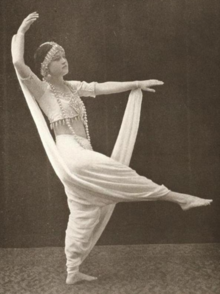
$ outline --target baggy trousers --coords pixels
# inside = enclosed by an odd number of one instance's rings
[[[63,159],[67,165],[70,171],[76,174],[82,179],[89,182],[93,185],[98,185],[105,189],[108,193],[102,195],[99,203],[91,197],[88,191],[88,195],[84,195],[88,200],[87,204],[82,204],[68,198],[68,204],[70,212],[66,233],[65,244],[65,252],[67,260],[67,270],[68,274],[77,272],[82,261],[82,257],[89,247],[93,232],[99,220],[101,206],[119,202],[142,201],[154,201],[164,196],[170,191],[163,185],[158,185],[146,177],[138,175],[133,169],[97,152],[93,151],[91,145],[87,139],[80,137],[78,139],[84,147],[83,149],[72,135],[60,135],[56,137],[56,143],[59,151]]]

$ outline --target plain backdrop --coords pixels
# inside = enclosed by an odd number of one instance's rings
[[[15,1],[1,0],[1,97],[0,101],[1,123],[1,154],[0,247],[24,247],[63,246],[68,214],[65,192],[48,161],[35,126],[21,92],[11,60],[10,43],[24,17],[34,11],[39,11],[40,18],[27,33],[25,43],[25,61],[34,70],[33,56],[37,46],[46,41],[56,41],[65,48],[71,71],[65,79],[103,82],[108,81],[129,81],[155,78],[164,81],[164,86],[157,89],[155,94],[145,92],[143,102],[140,127],[131,165],[138,173],[166,186],[172,190],[214,199],[212,206],[183,212],[177,205],[165,202],[119,203],[108,225],[98,244],[198,243],[209,243],[220,242],[219,224],[220,220],[220,88],[219,84],[220,70],[220,2],[215,0],[60,0],[19,0]],[[123,115],[129,92],[120,94],[83,99],[87,107],[91,138],[94,149],[109,156],[114,145]]]

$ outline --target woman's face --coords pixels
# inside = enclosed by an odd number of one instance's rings
[[[68,68],[68,64],[67,60],[65,56],[65,52],[60,50],[58,51],[57,51],[52,60],[48,66],[49,72],[50,75],[55,76],[63,76],[67,74],[69,70]]]

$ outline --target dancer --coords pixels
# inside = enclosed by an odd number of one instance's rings
[[[24,19],[12,41],[12,57],[19,82],[36,125],[43,144],[52,165],[54,169],[64,186],[70,211],[65,240],[65,250],[67,261],[67,284],[73,284],[82,280],[91,281],[97,278],[79,272],[79,267],[99,238],[111,216],[116,203],[131,201],[152,201],[159,200],[175,202],[184,210],[195,207],[208,205],[213,201],[203,199],[189,195],[174,192],[162,185],[158,185],[145,177],[139,175],[128,166],[130,161],[138,129],[142,96],[142,91],[156,92],[152,87],[164,85],[162,81],[154,80],[148,80],[128,82],[121,82],[89,83],[77,81],[65,81],[64,77],[68,72],[68,65],[64,49],[59,45],[53,42],[43,43],[37,50],[35,54],[35,61],[44,80],[40,80],[24,62],[24,36],[30,27],[40,16],[35,12],[29,15]],[[85,96],[95,97],[101,95],[131,91],[120,130],[111,158],[94,151],[91,145],[88,124],[85,107],[80,97]],[[55,143],[52,138],[40,109],[45,113],[49,120],[51,129],[55,132]]]

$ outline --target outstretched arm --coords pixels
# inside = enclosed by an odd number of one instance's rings
[[[37,13],[35,12],[30,14],[23,20],[23,21],[21,25],[18,30],[17,34],[13,36],[12,43],[12,61],[16,69],[21,80],[28,88],[35,98],[39,98],[43,95],[44,91],[44,85],[42,81],[37,77],[25,63],[24,58],[24,52],[25,34],[30,27],[32,23],[36,21],[39,17]]]
[[[28,66],[25,64],[24,59],[24,36],[25,34],[28,30],[33,22],[36,21],[39,16],[36,12],[29,14],[23,21],[18,30],[17,33],[13,38],[13,43],[12,45],[17,48],[13,48],[12,53],[12,59],[13,63],[17,70],[21,78],[27,78],[30,74]]]
[[[161,81],[157,80],[146,80],[142,81],[122,82],[114,82],[96,83],[95,89],[96,95],[101,95],[118,93],[128,91],[130,90],[139,88],[144,91],[154,92],[156,91],[150,87],[152,87],[161,85],[165,84]]]

